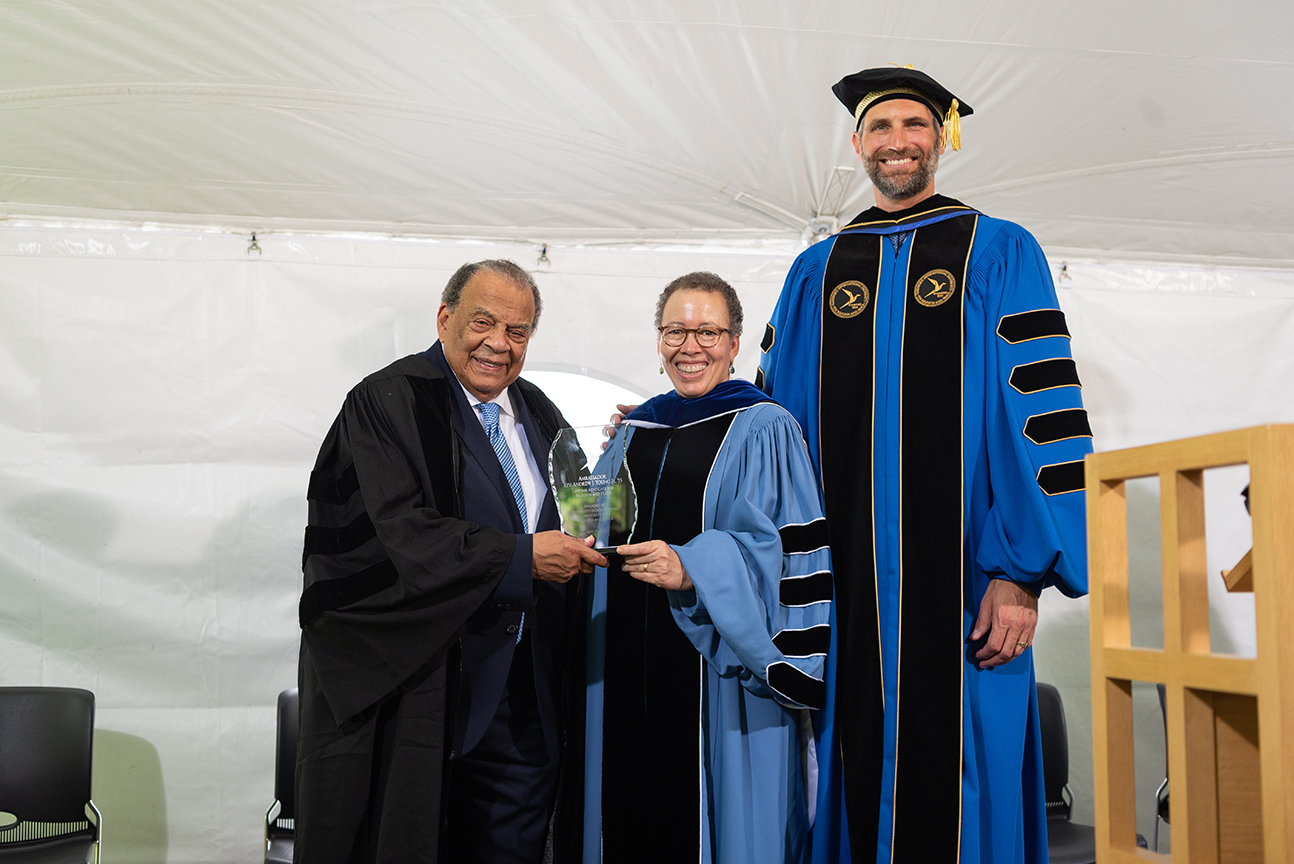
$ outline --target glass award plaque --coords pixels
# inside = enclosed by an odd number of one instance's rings
[[[561,429],[551,446],[548,463],[548,474],[564,532],[578,538],[594,535],[596,550],[605,555],[628,541],[636,515],[636,500],[624,460],[625,435],[623,429],[602,449],[605,425]]]

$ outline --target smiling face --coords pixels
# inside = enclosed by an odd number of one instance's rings
[[[729,369],[739,350],[739,336],[723,333],[714,347],[705,348],[698,345],[695,333],[689,333],[681,346],[671,347],[658,337],[658,347],[664,367],[676,391],[684,397],[693,398],[703,395],[730,377]],[[729,327],[730,319],[725,301],[720,294],[694,289],[680,289],[671,294],[665,304],[660,325],[692,329],[707,327],[725,329]]]
[[[513,281],[487,269],[480,269],[464,286],[459,303],[452,312],[442,303],[439,308],[437,320],[438,335],[447,361],[464,387],[481,401],[489,401],[508,387],[521,373],[533,325],[535,308],[533,295],[529,288],[517,286]]]
[[[934,194],[934,176],[944,144],[930,108],[919,102],[903,99],[891,99],[868,109],[863,117],[861,129],[853,135],[854,148],[873,183],[877,206],[888,211],[904,209],[914,205]]]

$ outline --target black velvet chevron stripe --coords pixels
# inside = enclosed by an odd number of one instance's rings
[[[785,657],[800,658],[827,654],[830,642],[830,625],[824,624],[800,630],[782,630],[773,637],[773,643]]]
[[[997,332],[1000,337],[1012,345],[1036,339],[1051,337],[1070,337],[1066,324],[1063,312],[1057,309],[1042,309],[1005,316],[1000,320]]]
[[[784,577],[779,581],[779,605],[790,607],[801,607],[823,602],[830,602],[833,598],[832,575],[830,571],[821,571],[804,576]]]
[[[312,471],[307,494],[308,499],[331,504],[345,504],[358,489],[359,485],[355,467],[353,463],[343,472],[341,478],[332,478],[320,473]]]
[[[302,565],[312,554],[339,554],[351,551],[375,536],[375,529],[367,513],[362,511],[350,524],[339,528],[332,528],[314,525],[306,527]]]
[[[1081,386],[1075,363],[1071,358],[1056,358],[1015,366],[1012,371],[1009,381],[1010,385],[1020,393],[1029,394],[1055,388],[1070,386]]]
[[[770,687],[788,701],[812,708],[822,708],[825,703],[826,686],[824,682],[805,673],[790,663],[780,661],[769,665],[767,672],[767,681]]]
[[[775,329],[770,322],[768,323],[764,334],[760,344],[760,347],[763,352],[768,352],[775,342]]]
[[[1084,409],[1075,408],[1056,411],[1032,416],[1025,422],[1024,435],[1036,444],[1041,445],[1067,439],[1092,436],[1087,414]]]
[[[339,579],[317,581],[305,589],[299,604],[299,622],[301,627],[323,612],[338,608],[372,595],[394,584],[399,576],[391,560],[385,560],[361,571]]]
[[[758,368],[756,372],[754,383],[756,387],[767,392],[765,389],[765,376],[762,368]]]
[[[825,518],[820,518],[803,525],[790,525],[779,528],[779,534],[781,541],[783,554],[789,554],[810,552],[828,545],[829,541],[828,525]]]
[[[1043,466],[1038,472],[1037,479],[1040,488],[1048,495],[1058,495],[1081,490],[1085,487],[1085,466],[1082,460],[1060,463]]]

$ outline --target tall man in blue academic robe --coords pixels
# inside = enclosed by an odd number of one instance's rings
[[[822,478],[836,583],[833,667],[820,760],[824,768],[812,841],[815,861],[989,863],[1047,861],[1042,762],[1031,644],[1037,619],[1037,596],[1049,585],[1072,597],[1086,593],[1083,467],[1091,436],[1065,323],[1044,255],[1028,231],[934,192],[934,173],[947,144],[960,149],[960,119],[972,110],[927,75],[913,69],[880,68],[847,76],[832,89],[854,118],[853,146],[874,185],[875,204],[834,236],[805,250],[794,263],[764,337],[759,384],[799,420]]]
[[[296,782],[296,861],[311,864],[450,862],[454,864],[539,864],[558,786],[563,737],[562,674],[572,628],[580,628],[584,606],[570,577],[607,563],[585,543],[564,534],[542,467],[564,418],[538,388],[518,378],[541,305],[531,276],[511,261],[485,261],[460,267],[444,290],[437,318],[439,342],[368,377],[351,391],[322,447],[309,486],[309,524],[305,538],[299,674],[301,723]]]

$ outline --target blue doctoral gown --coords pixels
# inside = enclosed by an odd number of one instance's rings
[[[1047,858],[1041,751],[1031,650],[1004,666],[981,671],[970,656],[978,644],[961,653],[960,790],[953,789],[951,819],[961,818],[948,857],[924,857],[917,851],[923,838],[896,840],[897,707],[900,703],[899,670],[904,539],[922,542],[940,532],[959,532],[963,573],[961,641],[968,638],[990,577],[1014,580],[1037,592],[1050,585],[1073,597],[1087,592],[1082,461],[1092,442],[1066,330],[1046,260],[1033,237],[1018,225],[978,214],[951,199],[937,196],[902,214],[868,210],[837,236],[808,248],[793,264],[765,335],[758,383],[802,425],[815,465],[822,468],[824,400],[853,403],[857,390],[841,388],[840,359],[854,344],[822,346],[824,329],[864,312],[875,317],[865,335],[875,354],[865,360],[871,399],[857,406],[857,430],[832,427],[827,432],[852,440],[825,444],[858,449],[871,489],[874,562],[846,561],[836,542],[842,515],[832,511],[831,486],[851,481],[825,473],[839,618],[843,578],[874,565],[876,630],[884,701],[878,812],[870,815],[877,835],[876,861],[1046,862]],[[961,394],[961,435],[961,477],[946,480],[961,485],[962,517],[903,525],[903,408],[921,404],[919,391],[905,404],[902,390],[924,384],[905,380],[904,321],[948,301],[961,304],[961,325],[950,330],[954,361],[961,332]],[[813,861],[872,861],[869,848],[851,848],[839,746],[830,725],[818,744],[823,766],[813,843]],[[934,268],[912,252],[940,221],[956,219],[965,229],[969,252],[963,265]],[[828,265],[843,236],[869,256],[865,272],[845,273]],[[826,713],[839,726],[836,704],[854,683],[836,679],[832,652]],[[921,601],[909,612],[911,627],[924,627]],[[849,625],[842,623],[833,637],[844,640]],[[924,685],[904,679],[910,695]],[[944,276],[954,276],[951,296]]]
[[[672,544],[694,584],[694,590],[665,592],[673,621],[703,660],[699,704],[663,706],[690,719],[692,741],[700,740],[699,785],[664,803],[662,820],[643,815],[640,842],[650,844],[655,833],[691,829],[699,841],[693,860],[709,864],[807,862],[810,801],[805,791],[815,774],[810,708],[822,706],[831,603],[829,551],[816,478],[799,428],[789,414],[748,383],[730,380],[701,398],[685,400],[670,393],[647,402],[629,417],[627,434],[616,436],[602,461],[618,461],[636,442],[662,430],[669,440],[664,465],[687,431],[715,421],[731,423],[698,489],[703,489],[702,523],[691,540]],[[604,797],[626,797],[647,813],[645,782],[604,771],[602,730],[625,722],[606,704],[603,659],[608,637],[608,581],[631,578],[614,570],[595,570],[591,607],[586,733],[584,862],[601,862]],[[677,500],[653,500],[657,477],[632,477],[640,508],[635,543],[666,508],[682,506]],[[607,842],[608,861],[620,860]]]

